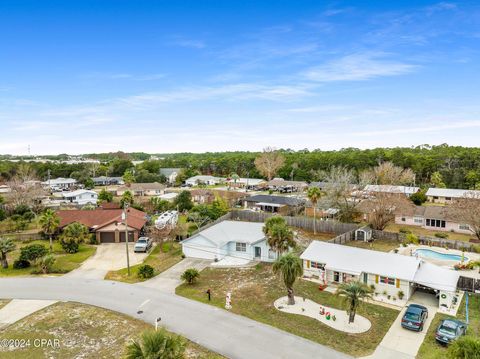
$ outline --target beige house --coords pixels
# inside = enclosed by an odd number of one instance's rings
[[[134,196],[158,196],[164,194],[166,186],[157,182],[152,183],[133,183],[129,186],[124,186],[118,187],[115,191],[115,196],[122,196],[126,191],[130,191]]]
[[[480,191],[476,190],[455,189],[443,188],[429,188],[426,194],[428,202],[443,204],[447,204],[451,203],[457,199],[464,198],[468,196],[475,198],[480,198]]]
[[[432,205],[428,206],[414,206],[411,208],[400,211],[395,215],[395,224],[405,225],[418,226],[428,230],[454,232],[468,234],[472,234],[469,225],[458,221],[452,208],[447,206],[435,206]]]

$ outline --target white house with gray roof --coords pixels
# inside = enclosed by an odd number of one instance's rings
[[[225,181],[225,179],[223,178],[207,175],[198,175],[188,178],[185,182],[185,184],[191,186],[196,186],[200,184],[209,185],[216,185],[221,183]]]
[[[274,261],[277,257],[277,253],[271,250],[263,232],[264,223],[259,223],[235,221],[223,221],[210,227],[187,239],[182,242],[182,249],[186,257],[198,258],[214,260],[221,260],[227,257],[237,258],[245,260],[256,260],[268,262]]]

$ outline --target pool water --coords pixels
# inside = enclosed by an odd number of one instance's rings
[[[427,249],[417,249],[414,253],[423,258],[427,258],[439,260],[457,261],[459,262],[462,260],[462,256],[460,255],[441,253],[433,250]],[[468,259],[465,255],[463,258],[464,262],[468,262]]]

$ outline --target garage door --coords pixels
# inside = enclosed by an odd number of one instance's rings
[[[113,232],[101,232],[100,235],[100,242],[103,243],[114,243],[115,241],[115,233]]]
[[[189,245],[188,243],[184,243],[182,247],[184,255],[187,257],[196,258],[209,259],[213,260],[216,257],[218,257],[217,250],[216,248],[212,247]]]
[[[133,243],[134,241],[134,233],[130,231],[129,234],[129,242]],[[120,242],[125,242],[125,232],[121,232],[119,233],[120,235]]]

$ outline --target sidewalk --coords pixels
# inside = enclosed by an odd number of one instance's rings
[[[26,300],[14,299],[6,305],[0,309],[0,330],[16,322],[33,313],[51,305],[58,301],[52,300]]]

